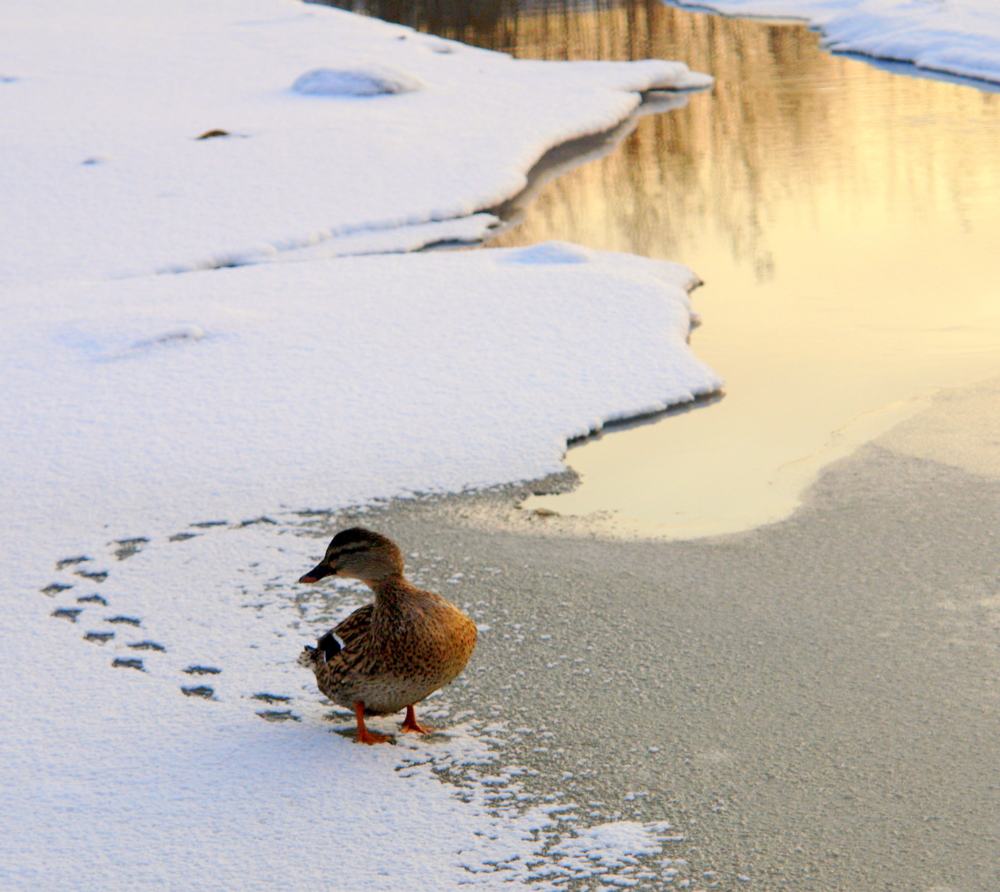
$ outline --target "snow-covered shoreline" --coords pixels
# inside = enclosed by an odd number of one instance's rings
[[[139,10],[117,0],[71,5],[53,2],[9,4],[3,33],[6,173],[0,180],[5,230],[0,246],[5,377],[10,384],[0,410],[8,434],[4,486],[25,535],[75,536],[100,517],[126,536],[152,522],[172,524],[207,514],[257,514],[283,505],[337,507],[414,490],[444,491],[540,476],[556,471],[566,441],[612,420],[694,398],[721,385],[688,349],[690,270],[558,245],[512,264],[496,252],[333,262],[337,255],[408,252],[437,241],[474,241],[497,222],[485,209],[515,197],[525,186],[528,170],[553,146],[585,134],[606,133],[636,114],[642,90],[704,88],[712,80],[679,62],[563,63],[520,61],[331,8],[286,0],[174,1]],[[502,361],[484,381],[474,331]],[[480,299],[493,307],[470,327],[460,321]],[[573,330],[594,321],[586,344],[575,344]]]
[[[677,264],[550,243],[531,248],[373,256],[262,265],[95,283],[61,282],[8,291],[0,340],[0,369],[10,389],[0,406],[0,420],[6,433],[4,491],[24,523],[51,536],[86,533],[98,515],[120,537],[200,519],[241,519],[287,508],[338,508],[419,491],[457,491],[559,472],[566,442],[622,417],[653,412],[716,390],[721,383],[686,344],[690,323],[691,271]]]
[[[682,0],[665,0],[673,5],[736,16],[799,19],[820,31],[822,45],[830,51],[855,54],[879,61],[911,64],[919,70],[1000,84],[1000,6],[991,0],[814,0],[709,0],[693,3]]]
[[[526,171],[551,146],[616,126],[639,104],[642,90],[706,87],[712,80],[676,62],[649,60],[639,63],[555,63],[518,60],[322,6],[266,0],[204,4],[182,0],[135,10],[112,0],[99,0],[75,16],[61,4],[8,3],[0,46],[4,61],[5,159],[8,166],[2,185],[6,236],[0,244],[0,282],[15,284],[62,278],[114,278],[233,265],[369,231],[383,235],[377,250],[410,250],[411,227],[460,220],[505,201],[524,188]],[[379,73],[388,62],[420,87],[384,95],[303,92],[294,85],[315,70]],[[479,219],[480,232],[492,221]]]

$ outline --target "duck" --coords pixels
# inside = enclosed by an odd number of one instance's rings
[[[334,703],[353,710],[357,724],[357,741],[368,745],[390,741],[392,736],[372,732],[366,728],[365,717],[387,715],[406,709],[400,731],[427,734],[432,731],[419,723],[413,707],[432,693],[452,682],[468,664],[477,640],[477,627],[473,620],[452,603],[434,593],[417,588],[404,577],[404,558],[396,543],[382,534],[358,526],[340,531],[333,537],[321,562],[298,580],[309,585],[332,575],[360,580],[374,592],[374,603],[364,605],[318,639],[316,648],[306,644],[298,662],[314,672],[319,690]]]

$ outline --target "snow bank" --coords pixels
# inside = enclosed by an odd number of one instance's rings
[[[721,382],[688,348],[690,270],[675,264],[551,243],[522,250],[483,250],[275,264],[96,283],[55,283],[9,291],[0,316],[0,375],[7,384],[0,405],[5,454],[0,485],[21,519],[55,531],[86,530],[98,505],[103,522],[115,519],[115,534],[201,519],[239,519],[284,507],[330,508],[417,491],[450,491],[536,477],[560,470],[567,439],[586,434],[612,419],[656,410],[716,390]]]
[[[711,0],[694,5],[734,15],[802,18],[822,31],[824,44],[829,50],[862,54],[878,59],[911,63],[926,70],[1000,83],[1000,5],[993,0],[835,0]]]
[[[362,232],[397,230],[401,250],[410,246],[409,226],[462,217],[495,206],[523,188],[527,169],[549,148],[568,139],[610,128],[629,115],[646,89],[702,87],[712,81],[677,62],[565,63],[521,61],[326,7],[285,0],[179,0],[138,6],[118,0],[68,3],[62,0],[9,0],[0,34],[3,175],[0,184],[5,236],[0,242],[0,284],[69,278],[103,278],[210,267],[252,260]]]

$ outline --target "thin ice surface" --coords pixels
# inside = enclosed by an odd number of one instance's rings
[[[171,0],[143,5],[114,0],[8,0],[0,33],[3,177],[0,183],[5,235],[0,241],[0,281],[11,283],[61,278],[114,277],[236,264],[365,232],[397,232],[402,243],[382,250],[409,249],[409,227],[471,215],[510,198],[525,185],[525,173],[547,149],[566,140],[611,128],[634,110],[644,89],[705,86],[712,81],[678,62],[568,63],[520,61],[338,10],[287,0]]]
[[[703,7],[735,15],[799,18],[822,30],[824,46],[835,51],[857,53],[879,59],[910,63],[926,70],[1000,83],[1000,4],[993,0],[839,0],[708,0],[704,2],[676,4]]]

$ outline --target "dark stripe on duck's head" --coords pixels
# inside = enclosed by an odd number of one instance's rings
[[[328,555],[335,550],[342,553],[346,551],[359,551],[366,548],[377,547],[381,545],[392,544],[388,538],[380,534],[362,527],[354,527],[340,531],[333,537],[327,550]]]

